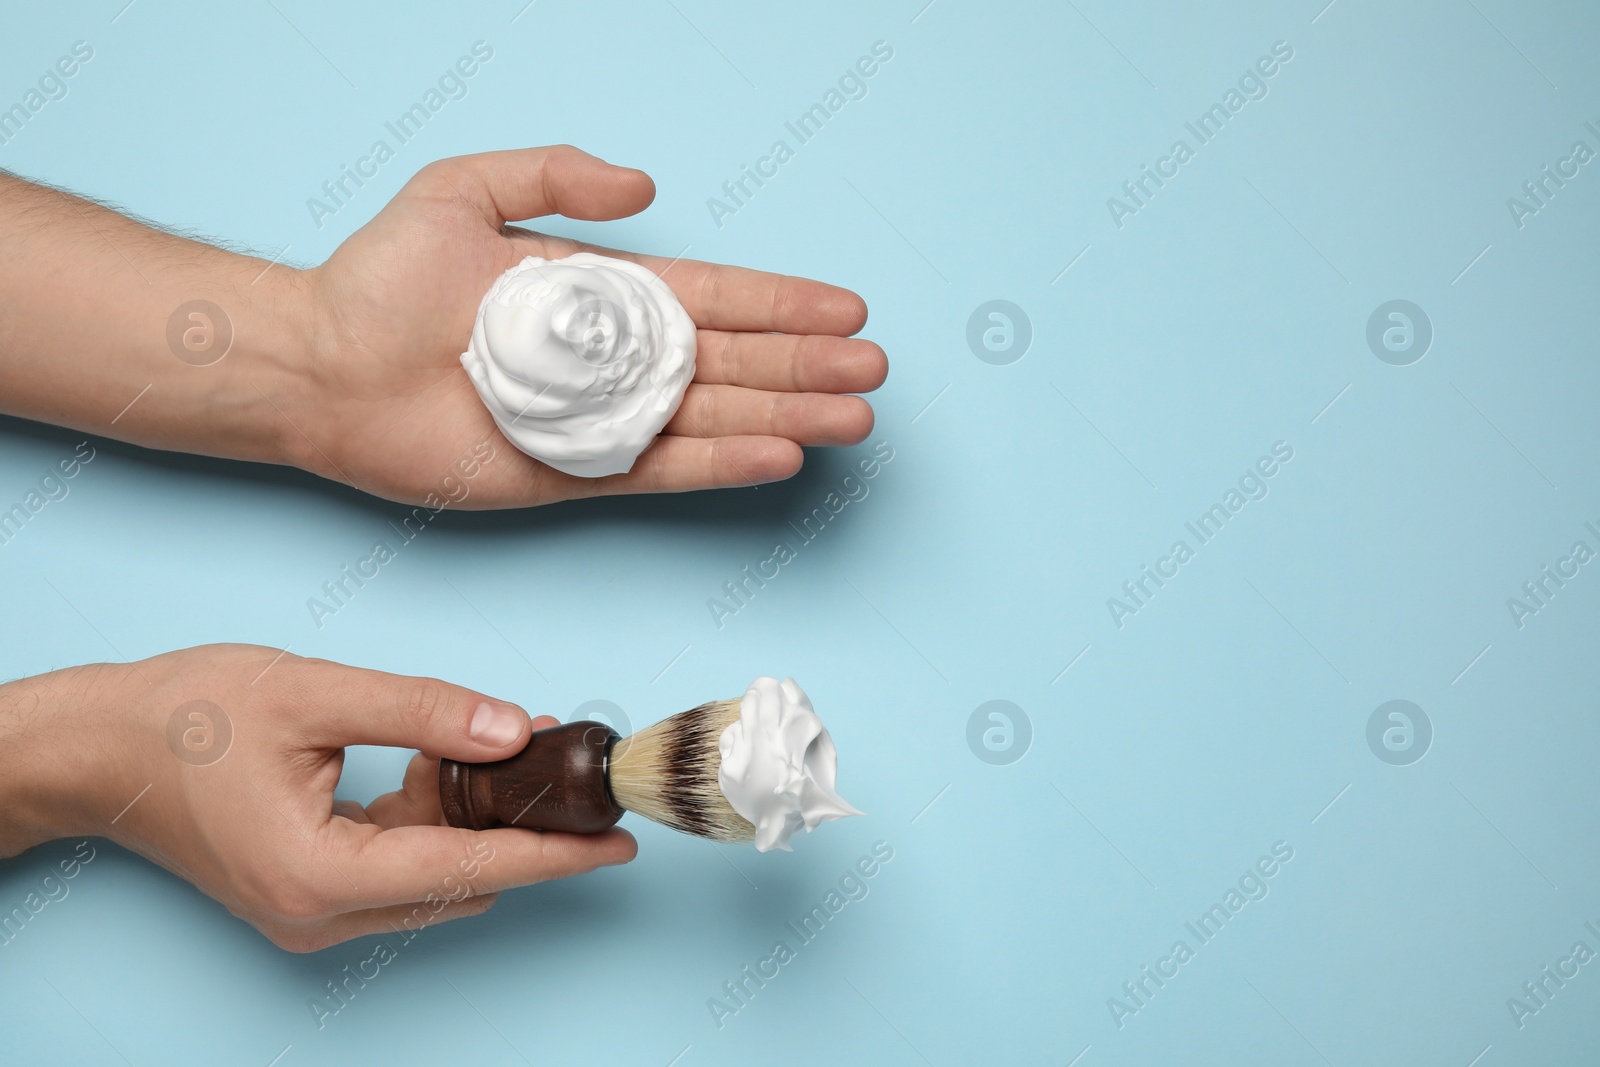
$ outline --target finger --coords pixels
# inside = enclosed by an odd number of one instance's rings
[[[408,825],[446,825],[440,797],[440,772],[438,759],[418,752],[408,763],[400,789],[379,796],[363,809],[353,804],[360,812],[359,817],[340,810],[340,805],[353,802],[335,802],[334,814],[344,816],[358,822],[370,822],[384,829]],[[547,729],[560,723],[556,718],[547,715],[534,718],[531,723],[533,730]]]
[[[789,479],[801,469],[805,457],[801,446],[786,438],[761,436],[702,438],[658,435],[625,473],[595,479],[568,475],[519,452],[509,457],[492,482],[485,482],[460,505],[472,510],[523,507],[601,496],[674,493],[724,488],[744,488]]]
[[[722,437],[698,438],[664,435],[657,437],[627,473],[595,479],[572,479],[563,492],[570,498],[641,493],[674,493],[719,488],[745,487],[788,479],[798,472],[804,460],[800,445],[782,437]]]
[[[667,433],[683,437],[773,436],[786,438],[805,446],[837,446],[858,444],[870,433],[874,423],[872,407],[860,397],[818,393],[768,392],[726,385],[691,385],[679,409],[665,429]]]
[[[655,197],[655,184],[643,171],[613,165],[569,145],[489,152],[450,158],[426,166],[412,179],[416,190],[437,195],[458,195],[468,200],[498,227],[510,222],[554,214],[582,220],[611,220],[634,215],[648,206]]]
[[[867,321],[867,306],[860,296],[849,290],[810,279],[703,262],[639,254],[543,235],[517,234],[512,239],[532,254],[555,258],[583,250],[641,263],[667,282],[699,328],[730,331],[775,331],[784,333],[849,336],[859,331]]]
[[[383,829],[412,825],[445,825],[440,796],[438,759],[419,753],[408,762],[401,789],[379,796],[366,806],[367,821]]]
[[[815,335],[799,335],[701,330],[698,334],[695,377],[696,383],[736,385],[752,389],[798,392],[859,393],[872,392],[883,384],[888,373],[888,361],[881,347],[871,341]]]
[[[492,908],[499,898],[499,893],[487,893],[454,900],[437,895],[434,899],[353,911],[334,920],[332,926],[341,941],[371,934],[398,934],[400,939],[408,940],[424,929],[444,923],[483,914]]]
[[[786,333],[849,336],[864,328],[868,309],[861,297],[849,290],[810,279],[689,260],[672,261],[660,257],[638,256],[637,260],[664,278],[700,328],[736,331],[776,331]]]
[[[437,826],[405,826],[387,830],[348,822],[336,822],[329,827],[341,857],[339,867],[350,879],[334,887],[349,908],[379,907],[427,898],[427,894],[450,895],[464,885],[477,895],[574,875],[630,861],[637,853],[637,844],[629,832],[613,828],[597,834],[542,832],[513,828],[479,831]]]
[[[318,951],[359,937],[388,934],[391,949],[407,942],[424,928],[481,914],[489,910],[498,899],[498,894],[486,894],[457,900],[442,899],[356,910],[316,924],[313,928],[274,938],[281,946],[297,952]]]
[[[696,261],[679,261],[667,272],[670,261],[657,257],[639,257],[642,263],[663,276],[700,328],[739,331],[776,331],[786,333],[849,336],[864,328],[868,309],[861,297],[849,290],[810,279]]]
[[[434,755],[472,762],[503,759],[521,750],[532,731],[527,713],[515,705],[437,679],[402,676],[310,659],[282,667],[301,718],[301,736],[309,747],[336,748],[357,744],[412,748]]]

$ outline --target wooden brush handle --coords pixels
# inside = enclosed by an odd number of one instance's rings
[[[612,746],[621,738],[613,729],[597,721],[581,720],[534,732],[526,747],[514,757],[490,763],[466,763],[442,758],[440,768],[440,799],[449,825],[477,830],[514,826],[527,829],[595,833],[614,825],[624,812],[612,798],[607,779],[607,763]]]

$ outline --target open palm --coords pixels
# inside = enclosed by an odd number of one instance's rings
[[[878,345],[849,337],[865,324],[866,306],[855,293],[819,282],[739,268],[614,251],[516,228],[509,222],[553,214],[586,220],[610,220],[636,214],[654,198],[653,181],[641,171],[613,166],[568,145],[458,157],[433,163],[419,172],[378,215],[310,273],[317,339],[308,368],[313,424],[303,427],[302,466],[370,492],[414,504],[442,491],[457,462],[492,443],[495,457],[473,475],[461,508],[520,507],[597,494],[680,491],[752,484],[791,477],[802,465],[801,445],[851,445],[864,439],[874,423],[871,407],[855,394],[878,388],[888,369]],[[677,414],[628,473],[593,480],[566,475],[521,453],[502,438],[460,363],[481,298],[497,276],[529,254],[557,259],[582,249],[633,260],[656,272],[671,287],[698,327],[697,371]]]

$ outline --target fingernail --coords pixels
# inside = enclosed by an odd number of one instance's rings
[[[485,701],[478,705],[472,717],[469,728],[471,739],[493,747],[503,747],[513,742],[520,734],[526,717],[522,712],[507,706]]]

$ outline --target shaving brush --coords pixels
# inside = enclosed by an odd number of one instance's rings
[[[838,754],[807,696],[794,680],[760,677],[750,684],[742,699],[710,702],[668,718],[623,740],[605,724],[585,720],[534,732],[524,751],[508,759],[483,765],[441,760],[441,804],[450,825],[480,830],[505,826],[590,833],[612,827],[627,810],[684,833],[723,842],[752,842],[758,851],[790,850],[789,839],[802,828],[809,832],[822,822],[861,814],[834,791]]]
[[[684,833],[724,842],[752,842],[756,827],[733,809],[719,784],[719,737],[740,716],[741,700],[714,701],[672,716],[624,739],[604,723],[582,720],[534,732],[527,746],[515,756],[489,764],[441,760],[440,797],[448,824],[478,830],[512,826],[528,829],[594,833],[611,827],[627,810]]]

